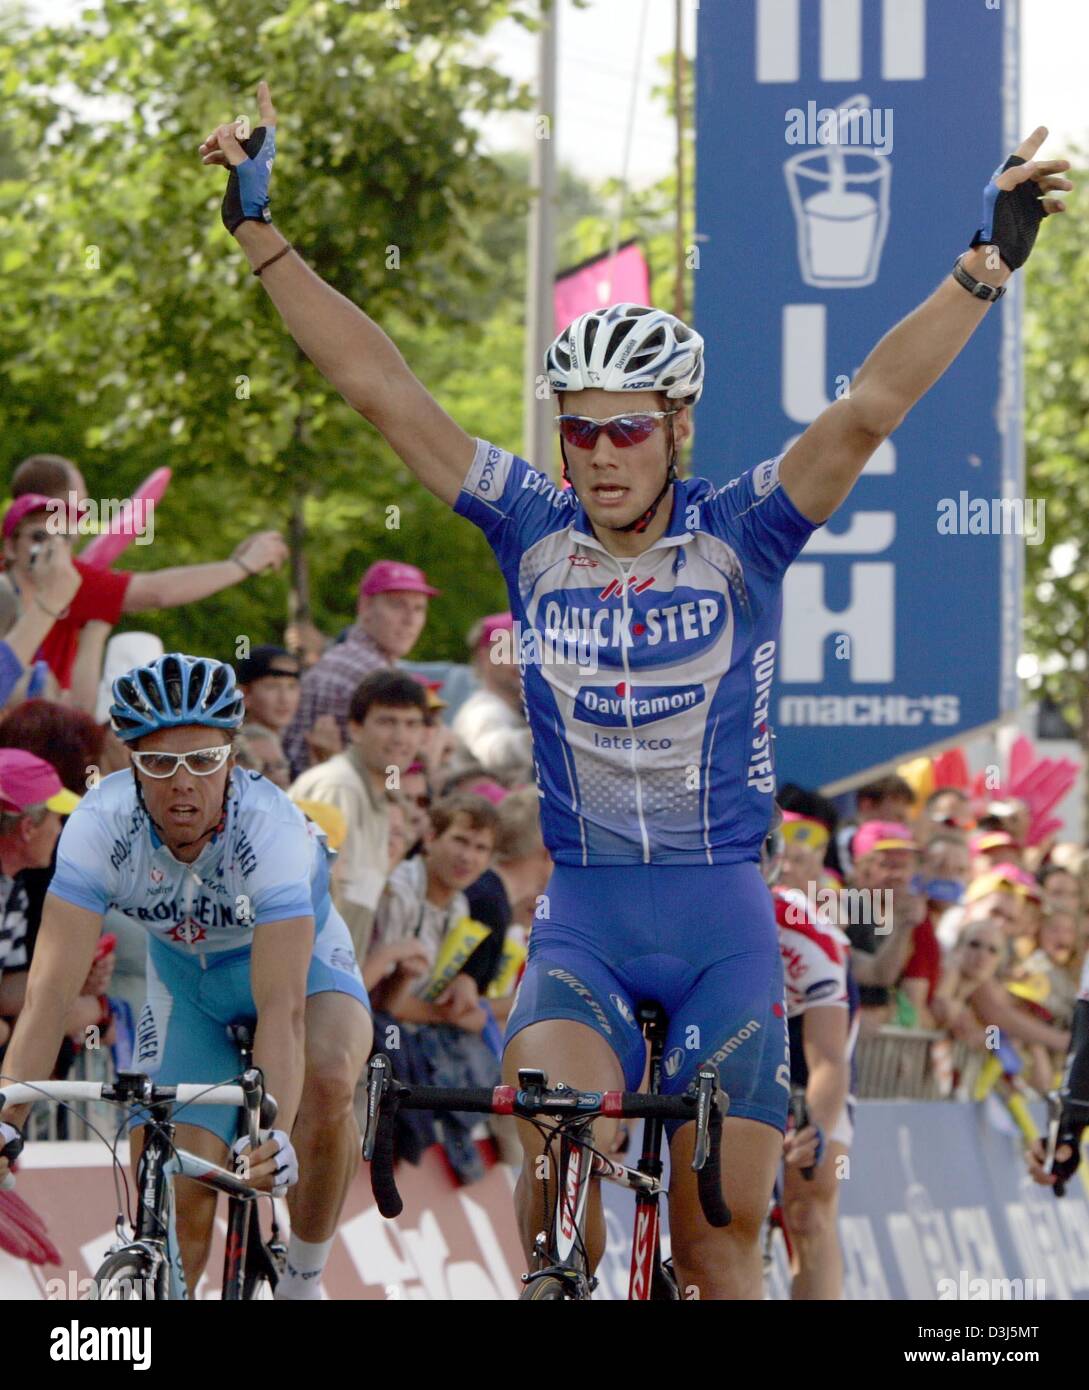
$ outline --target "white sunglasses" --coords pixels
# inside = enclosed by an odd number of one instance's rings
[[[131,751],[132,760],[139,770],[152,779],[165,779],[173,776],[182,762],[193,776],[208,776],[221,768],[233,750],[231,743],[210,748],[195,750],[183,754],[164,752],[145,752]]]

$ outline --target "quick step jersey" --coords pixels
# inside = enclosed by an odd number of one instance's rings
[[[192,864],[183,864],[163,845],[138,800],[131,769],[109,775],[85,797],[67,821],[58,843],[56,870],[48,891],[69,902],[100,914],[113,906],[144,927],[156,940],[188,957],[249,947],[256,927],[266,922],[313,915],[319,933],[330,912],[328,852],[322,832],[300,812],[282,791],[258,774],[234,768],[224,824]]]
[[[454,508],[481,528],[493,548],[508,587],[514,619],[513,648],[522,666],[524,703],[532,731],[544,840],[556,862],[582,865],[734,863],[757,859],[769,824],[775,781],[769,708],[781,611],[781,577],[816,527],[797,511],[779,484],[779,458],[765,461],[719,490],[702,478],[677,482],[667,532],[638,558],[621,563],[601,546],[573,492],[560,490],[522,459],[479,439],[474,460]]]

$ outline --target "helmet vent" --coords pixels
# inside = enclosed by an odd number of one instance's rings
[[[625,321],[615,327],[604,355],[603,365],[608,366],[618,349],[633,331],[634,325],[631,321]]]
[[[228,680],[228,673],[225,667],[219,666],[213,674],[205,704],[210,707],[222,696],[226,688]]]
[[[640,346],[638,353],[630,359],[627,365],[628,372],[637,373],[650,366],[661,351],[665,345],[665,333],[659,326]]]
[[[595,315],[588,320],[584,333],[584,361],[589,362],[592,353],[593,347],[600,324],[600,319]]]
[[[189,674],[188,685],[185,704],[186,709],[192,711],[199,709],[201,693],[207,678],[207,668],[203,662],[198,662],[193,664]]]
[[[155,712],[161,714],[165,713],[162,702],[161,695],[154,681],[152,674],[146,668],[138,671],[137,675],[143,698],[138,697],[135,703],[138,708],[149,708]]]

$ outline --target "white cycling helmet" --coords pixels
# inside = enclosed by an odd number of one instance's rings
[[[591,388],[617,392],[651,390],[663,392],[669,399],[694,407],[702,392],[704,373],[704,343],[701,336],[669,312],[630,303],[622,303],[580,315],[555,339],[545,354],[546,373],[553,393],[570,392]]]

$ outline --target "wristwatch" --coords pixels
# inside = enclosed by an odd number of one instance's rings
[[[1006,292],[1006,286],[992,286],[976,279],[965,270],[962,263],[968,253],[964,253],[955,262],[952,273],[955,280],[975,298],[985,301],[994,302],[1001,298]]]

